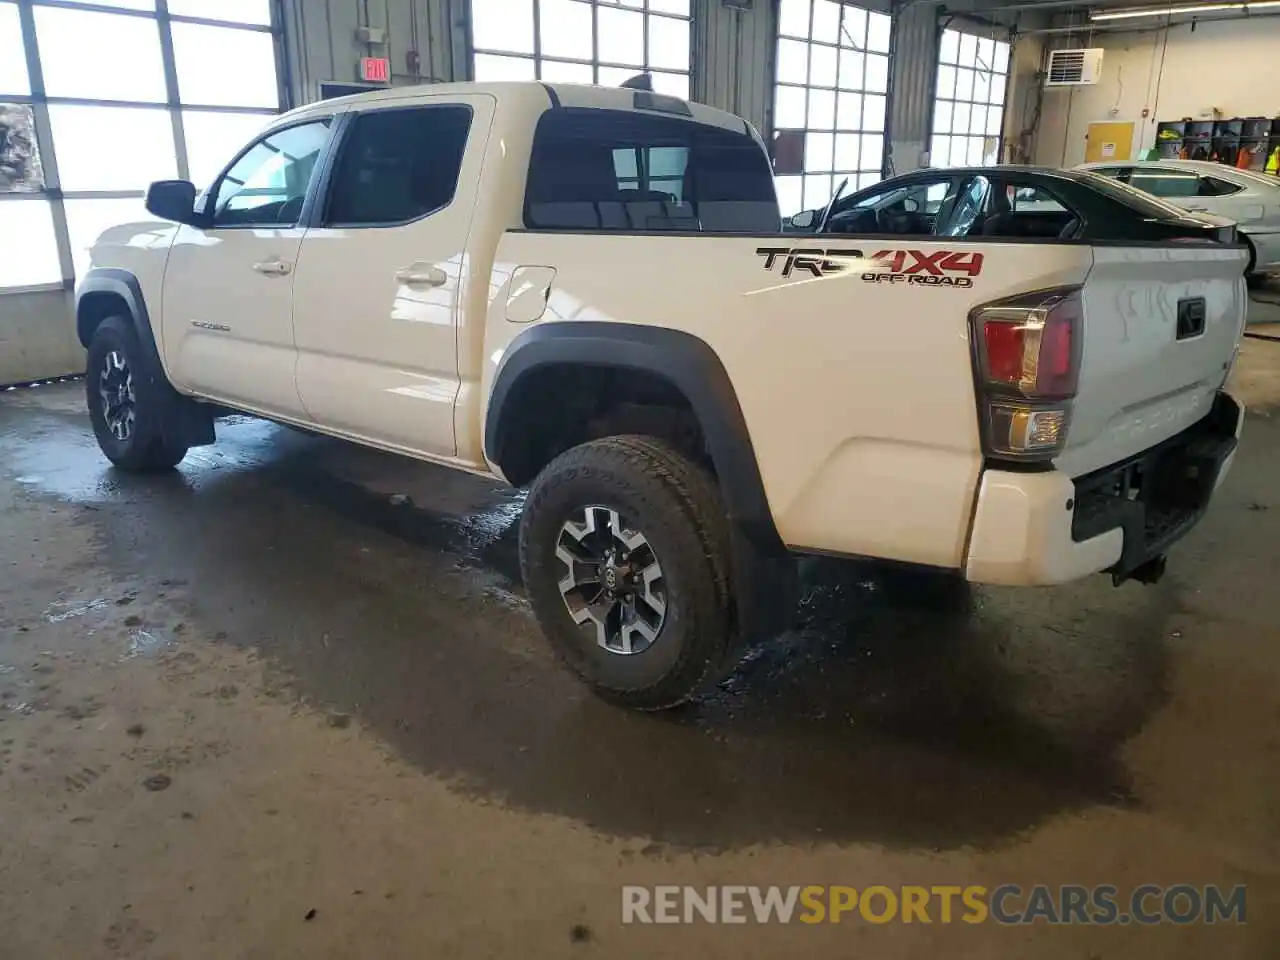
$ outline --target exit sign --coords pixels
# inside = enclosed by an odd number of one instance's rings
[[[390,63],[388,58],[365,57],[360,59],[359,69],[361,81],[387,83],[390,79]]]

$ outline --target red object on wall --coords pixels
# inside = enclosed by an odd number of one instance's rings
[[[360,59],[360,79],[369,82],[390,82],[390,63],[388,58],[365,57]]]

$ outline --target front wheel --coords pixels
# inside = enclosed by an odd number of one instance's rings
[[[681,704],[720,675],[732,645],[728,521],[716,484],[707,472],[667,444],[647,437],[625,436],[596,440],[570,449],[546,467],[532,485],[520,527],[520,564],[536,618],[558,657],[604,699],[633,709],[658,710]]]
[[[140,472],[168,470],[181,461],[188,451],[187,446],[166,437],[163,429],[169,398],[162,372],[151,369],[129,322],[122,317],[109,317],[98,326],[89,345],[86,363],[86,398],[92,424],[99,446],[111,462],[122,469]]]

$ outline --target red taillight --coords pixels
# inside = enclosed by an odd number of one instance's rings
[[[1078,384],[1081,310],[1078,288],[1036,293],[979,307],[972,316],[985,436],[990,454],[1017,458],[1040,457],[1056,453],[1065,442],[1070,400],[1075,394]]]

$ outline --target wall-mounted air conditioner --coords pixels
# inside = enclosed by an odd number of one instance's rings
[[[1101,76],[1104,48],[1085,48],[1083,49],[1059,49],[1050,51],[1045,87],[1098,84]]]

